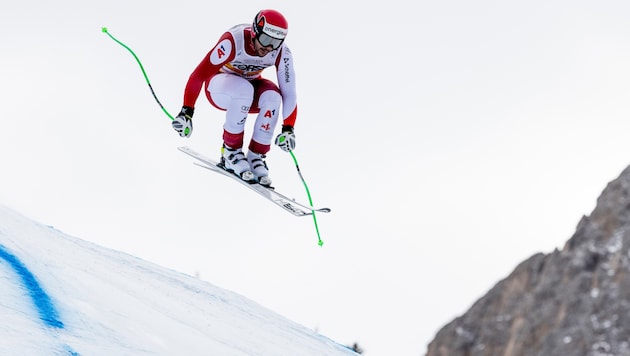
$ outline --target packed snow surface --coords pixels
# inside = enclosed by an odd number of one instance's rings
[[[195,278],[148,262],[124,253],[104,248],[35,222],[0,204],[0,355],[288,355],[356,355],[353,351],[316,332],[287,319],[244,297]]]

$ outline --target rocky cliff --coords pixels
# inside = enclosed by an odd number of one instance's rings
[[[609,183],[597,201],[596,207],[590,215],[582,218],[574,234],[561,250],[556,250],[549,254],[536,254],[520,264],[510,275],[496,285],[464,314],[442,328],[428,347],[427,356],[535,355],[540,356],[630,355],[630,166],[615,180]]]

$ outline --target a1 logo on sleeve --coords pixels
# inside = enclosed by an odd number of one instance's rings
[[[225,39],[215,46],[210,55],[210,60],[211,64],[216,65],[223,64],[230,55],[233,49],[232,43],[229,39]]]

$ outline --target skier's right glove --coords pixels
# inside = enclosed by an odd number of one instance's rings
[[[292,151],[296,147],[294,130],[292,126],[283,125],[282,129],[282,133],[277,136],[275,140],[275,144],[285,151],[288,152]]]
[[[194,108],[187,106],[183,106],[180,112],[177,116],[172,122],[172,126],[174,130],[178,132],[181,137],[190,137],[193,129],[192,120],[191,120],[194,112]]]

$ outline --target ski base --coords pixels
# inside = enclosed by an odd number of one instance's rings
[[[316,208],[309,205],[299,203],[278,192],[272,187],[268,187],[255,183],[251,183],[243,180],[239,177],[232,173],[227,171],[220,166],[218,162],[203,155],[186,146],[177,148],[200,162],[194,162],[194,164],[230,178],[246,186],[268,200],[295,216],[304,216],[313,215],[313,212],[320,212],[327,213],[331,211],[329,208]]]

